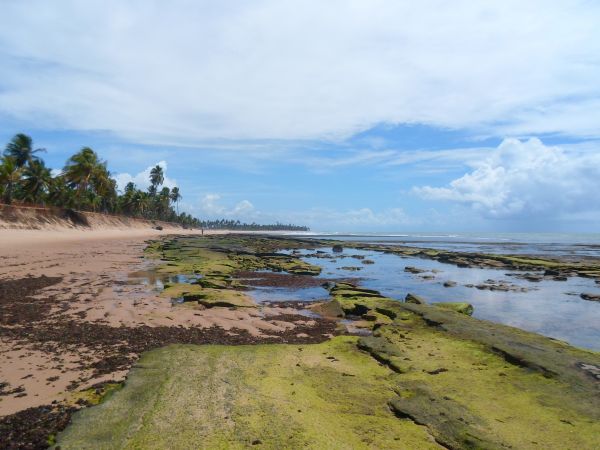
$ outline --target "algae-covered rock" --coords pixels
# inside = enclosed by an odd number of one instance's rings
[[[327,301],[325,302],[319,302],[308,306],[308,310],[309,309],[322,316],[327,318],[344,317],[345,315],[343,310],[339,302],[333,301]]]
[[[375,336],[368,336],[359,339],[357,343],[358,348],[369,353],[379,362],[387,366],[396,373],[405,373],[409,371],[410,367],[402,358],[403,355],[399,347],[394,345],[384,338]]]
[[[204,288],[221,289],[227,289],[231,287],[231,283],[230,281],[218,278],[202,278],[194,282]]]
[[[230,449],[259,448],[272,450],[287,449],[439,449],[425,428],[407,420],[399,420],[387,405],[395,386],[394,380],[389,377],[389,369],[377,363],[371,356],[356,349],[356,337],[337,337],[326,343],[313,345],[183,346],[170,346],[145,353],[130,373],[125,388],[101,405],[75,413],[70,426],[58,436],[57,443],[63,450],[89,448],[112,449],[122,448],[141,449]]]
[[[331,292],[334,296],[348,297],[365,297],[382,298],[382,296],[379,292],[366,289],[358,289],[355,288],[351,289],[337,289]]]
[[[194,293],[187,293],[182,296],[184,301],[185,302],[194,301],[208,308],[215,307],[256,307],[256,305],[250,297],[240,292],[231,290],[209,289],[203,289],[202,291]]]
[[[434,306],[455,311],[459,313],[464,314],[470,316],[473,314],[474,310],[473,306],[466,302],[441,302],[433,304]]]
[[[376,310],[372,310],[367,313],[362,315],[362,319],[369,321],[374,322],[374,324],[378,326],[392,323],[392,319],[387,315],[380,312]]]
[[[423,305],[427,302],[421,297],[417,295],[410,293],[408,293],[405,298],[405,302],[408,303]]]
[[[82,448],[81,443],[110,441],[117,449],[125,439],[132,449],[149,444],[159,447],[245,448],[254,445],[269,448],[437,448],[439,444],[447,448],[532,449],[596,448],[600,427],[600,411],[597,398],[600,356],[533,333],[469,317],[467,303],[425,304],[424,300],[401,302],[383,297],[379,293],[347,283],[327,284],[332,300],[314,306],[316,311],[354,319],[348,330],[362,334],[371,331],[371,337],[337,337],[324,344],[302,346],[192,347],[186,352],[159,350],[149,359],[142,359],[121,395],[98,413],[84,411],[95,420],[77,419],[59,443],[65,448]],[[254,268],[266,268],[265,259],[281,268],[290,261],[274,252],[289,243],[275,239],[260,244],[264,256],[258,256],[251,237],[230,237],[212,241],[233,249],[226,256],[235,267],[245,263]],[[427,251],[420,256],[464,264],[532,267],[540,262],[465,255],[460,256]],[[196,285],[194,294],[204,294],[209,290]],[[216,298],[232,289],[214,289]],[[193,249],[180,245],[181,250],[195,254]],[[403,255],[416,250],[402,249]],[[562,266],[555,269],[566,274]],[[169,289],[184,289],[176,285]]]
[[[483,449],[490,450],[507,448],[491,431],[485,422],[475,416],[466,408],[446,395],[438,396],[428,388],[425,383],[417,382],[401,382],[397,389],[399,396],[389,401],[390,407],[398,417],[410,419],[416,423],[425,424],[438,442],[447,448],[456,449]]]

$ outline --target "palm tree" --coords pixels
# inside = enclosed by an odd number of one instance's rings
[[[158,218],[163,220],[167,218],[166,217],[170,207],[170,189],[167,187],[163,187],[159,194],[157,204],[157,212]]]
[[[178,208],[178,204],[179,200],[183,197],[181,195],[178,187],[173,187],[170,194],[170,200],[176,204],[177,214],[179,214]]]
[[[74,191],[68,185],[63,175],[62,174],[50,180],[47,199],[51,204],[66,208],[72,208],[75,204],[75,198]]]
[[[136,190],[136,185],[132,182],[128,182],[124,190],[124,195],[129,195],[133,194]]]
[[[22,167],[18,166],[16,158],[8,156],[5,156],[0,165],[0,184],[4,185],[3,200],[6,204],[11,204],[14,195],[14,191],[21,179]]]
[[[106,166],[106,161],[97,165],[92,176],[91,185],[95,194],[100,197],[101,201],[100,202],[104,212],[113,211],[116,204],[117,195],[116,186],[116,181],[112,178]]]
[[[52,180],[50,169],[47,168],[42,160],[32,160],[23,172],[24,176],[22,185],[23,195],[23,199],[35,202],[43,202],[43,198],[49,187]]]
[[[45,152],[45,149],[33,149],[33,143],[32,138],[24,134],[20,133],[13,137],[9,144],[6,146],[5,155],[15,158],[15,163],[19,168],[28,163],[30,164],[34,161],[40,159],[34,153]]]
[[[150,199],[147,193],[137,190],[134,195],[131,202],[132,207],[139,215],[144,216],[149,207],[150,203]]]
[[[90,147],[84,147],[77,153],[68,160],[63,171],[65,179],[72,187],[76,188],[76,197],[78,206],[81,206],[81,199],[82,195],[88,188],[92,178],[98,170],[98,167],[101,163],[96,153]]]
[[[161,166],[157,165],[151,169],[150,176],[150,180],[152,185],[157,187],[163,184],[164,180],[164,172]]]

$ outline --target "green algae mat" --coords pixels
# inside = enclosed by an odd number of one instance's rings
[[[386,405],[393,392],[394,380],[389,371],[367,355],[356,351],[353,337],[340,337],[326,343],[313,345],[200,346],[172,346],[146,353],[130,374],[125,388],[97,407],[89,408],[78,414],[72,426],[60,436],[59,444],[62,449],[103,448],[204,448],[209,449],[258,447],[276,449],[291,448],[347,449],[352,448],[438,448],[426,428],[406,420],[398,420]]]
[[[223,448],[312,449],[354,449],[503,448],[596,449],[600,428],[592,403],[569,395],[570,385],[537,372],[509,364],[501,357],[489,352],[480,344],[455,339],[447,334],[417,328],[401,335],[389,330],[393,338],[384,342],[397,345],[389,349],[372,342],[380,337],[360,338],[342,335],[322,344],[302,345],[211,346],[171,346],[146,353],[132,370],[125,387],[98,406],[76,413],[73,424],[57,439],[61,449]],[[406,362],[405,371],[391,370],[382,357],[386,352]],[[399,348],[398,343],[409,338],[408,344]]]
[[[314,310],[331,317],[348,318],[368,332],[368,336],[337,336],[326,342],[311,345],[269,344],[246,346],[177,345],[146,352],[130,372],[124,388],[113,393],[97,406],[83,409],[74,415],[72,424],[56,438],[61,449],[227,449],[250,448],[275,449],[554,449],[593,450],[600,448],[600,354],[575,348],[561,342],[514,328],[471,318],[464,304],[450,304],[440,307],[399,302],[347,282],[330,287],[330,300],[314,306]],[[159,269],[169,273],[202,273],[203,283],[167,285],[163,294],[172,297],[189,296],[198,301],[209,299],[235,307],[246,307],[246,303],[238,304],[241,282],[235,278],[236,270],[270,269],[305,274],[318,273],[318,269],[289,256],[275,254],[278,248],[300,248],[304,243],[286,240],[233,237],[200,240],[186,239],[153,243],[147,251],[168,262]]]

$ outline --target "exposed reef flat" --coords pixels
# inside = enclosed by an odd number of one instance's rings
[[[577,349],[561,342],[514,328],[472,318],[464,304],[448,304],[443,307],[401,302],[349,281],[328,284],[330,300],[312,305],[312,309],[361,335],[322,337],[319,343],[190,346],[175,345],[148,352],[136,363],[125,385],[99,406],[82,410],[74,416],[73,424],[57,437],[60,448],[241,448],[253,446],[272,449],[291,448],[495,448],[594,449],[600,432],[600,354]],[[323,243],[288,239],[229,236],[158,241],[148,246],[147,255],[164,261],[158,270],[168,274],[200,274],[202,282],[168,284],[162,295],[178,297],[217,291],[227,299],[230,291],[244,296],[247,271],[266,270],[314,277],[321,269],[280,251],[320,247]],[[597,266],[547,260],[501,259],[476,255],[465,258],[471,264],[502,264],[502,268],[532,270],[554,264],[551,270],[579,272],[592,277]],[[175,309],[201,311],[225,306],[201,304],[196,300],[175,305]],[[465,254],[441,256],[456,264]],[[231,303],[230,308],[253,308]]]
[[[531,274],[532,281],[539,281],[545,278],[560,280],[570,276],[577,276],[596,279],[600,281],[600,261],[596,258],[582,258],[576,259],[564,257],[551,258],[528,255],[493,254],[457,251],[438,250],[413,246],[393,245],[369,244],[354,242],[344,242],[342,247],[383,252],[404,256],[429,259],[462,267],[533,271],[542,271],[543,275]],[[313,240],[312,245],[317,243],[321,246],[341,245],[340,241],[322,240]],[[421,269],[408,266],[407,271],[420,274]]]

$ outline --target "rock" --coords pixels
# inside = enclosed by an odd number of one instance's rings
[[[240,307],[255,307],[256,305],[251,298],[240,292],[231,290],[209,289],[203,289],[202,292],[194,293],[183,293],[183,302],[188,302],[195,301],[206,308],[221,307],[235,308]]]
[[[542,275],[526,273],[523,276],[524,279],[531,282],[538,282],[542,281],[543,277]]]
[[[546,269],[544,273],[544,276],[556,276],[561,275],[560,271],[553,269]]]
[[[333,282],[331,281],[327,281],[323,283],[322,282],[321,287],[322,287],[327,290],[329,290],[335,287],[337,285]]]
[[[600,294],[585,293],[581,293],[583,294],[580,294],[580,297],[585,300],[592,301],[600,302]]]
[[[332,251],[335,253],[339,253],[343,252],[343,246],[338,244],[332,246]]]
[[[412,274],[417,274],[425,272],[426,271],[412,266],[406,266],[404,269],[405,272],[414,273]]]
[[[389,317],[376,311],[371,310],[367,313],[362,315],[362,318],[367,321],[374,322],[377,324],[390,324],[392,321]]]
[[[344,266],[340,268],[341,270],[352,271],[357,271],[362,270],[362,267],[350,266]]]
[[[447,281],[443,283],[443,286],[448,288],[450,287],[454,287],[458,284],[454,281]]]
[[[368,259],[364,259],[363,261],[362,259],[362,264],[368,265],[376,263],[372,260]]]
[[[473,314],[474,309],[472,305],[466,302],[443,302],[439,303],[435,303],[434,305],[441,308],[448,309],[470,316]]]
[[[339,302],[333,301],[329,301],[327,302],[322,302],[318,303],[308,306],[308,310],[309,309],[323,316],[328,318],[339,317],[344,317],[345,313],[341,307]]]
[[[422,305],[426,304],[426,301],[422,298],[416,295],[410,293],[406,295],[405,302],[407,303],[418,304]]]
[[[229,282],[221,279],[210,278],[202,278],[196,281],[194,284],[197,284],[205,288],[220,289],[227,289],[231,287]]]

